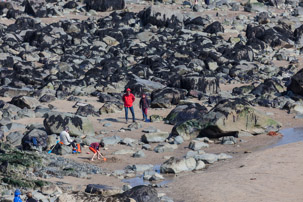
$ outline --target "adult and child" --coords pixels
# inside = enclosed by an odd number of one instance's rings
[[[16,189],[15,192],[14,202],[22,202],[22,200],[20,196],[21,196],[21,191],[18,189]],[[31,192],[27,192],[26,196],[27,196],[26,202],[37,202],[37,200],[33,198],[33,196]]]
[[[128,123],[128,110],[130,110],[132,114],[132,117],[134,123],[135,121],[135,115],[134,111],[133,104],[135,100],[135,96],[131,93],[131,89],[129,88],[127,88],[126,92],[123,96],[122,99],[124,103],[125,115],[126,123]],[[147,111],[149,107],[150,104],[148,98],[147,100],[147,96],[144,94],[142,94],[139,104],[139,106],[142,110],[143,117],[143,121],[147,121]]]

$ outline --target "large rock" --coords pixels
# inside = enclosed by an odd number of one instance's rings
[[[58,144],[56,144],[53,149],[52,152],[53,153],[59,155],[67,155],[72,153],[72,147],[70,146]]]
[[[41,103],[36,99],[32,97],[24,96],[18,96],[13,98],[12,99],[10,103],[19,107],[23,109],[23,108],[34,109]]]
[[[12,132],[7,135],[6,140],[10,145],[16,146],[21,145],[22,140],[23,136],[23,134],[17,131],[16,132]]]
[[[160,143],[156,148],[155,146],[154,151],[157,153],[172,152],[176,149],[178,148],[178,146],[174,144],[165,143]]]
[[[120,112],[122,111],[124,106],[123,104],[119,102],[113,102],[115,103],[110,102],[112,103],[105,103],[99,110],[99,112],[101,115],[106,114]]]
[[[204,32],[206,32],[212,34],[217,34],[219,32],[224,32],[224,28],[221,24],[220,22],[216,21],[212,23],[205,28]]]
[[[151,103],[151,107],[154,108],[167,108],[171,107],[171,103],[175,105],[179,103],[181,99],[184,99],[187,92],[186,90],[171,88],[163,88],[165,89],[161,89],[153,91],[151,95],[151,99],[152,99]]]
[[[171,158],[163,163],[160,168],[160,172],[163,173],[172,173],[176,174],[181,172],[190,171],[194,170],[196,167],[196,161],[195,159],[191,157],[192,158],[176,159],[175,157],[171,157]]]
[[[161,200],[158,198],[158,194],[156,189],[150,186],[140,185],[126,191],[120,195],[119,196],[120,201],[131,201],[130,198],[134,201],[139,202],[158,202]]]
[[[33,129],[25,135],[22,139],[22,145],[24,150],[37,150],[39,151],[44,150],[47,148],[48,144],[48,137],[46,132],[42,130],[37,129]]]
[[[142,79],[134,75],[134,78],[129,81],[127,85],[128,87],[129,85],[131,89],[133,94],[137,96],[141,96],[143,92],[144,93],[151,93],[152,91],[165,88],[166,87],[162,84],[158,82],[148,80],[144,79]]]
[[[174,109],[169,113],[165,119],[167,121],[171,124],[176,125],[174,124],[178,123],[193,119],[198,119],[202,117],[206,112],[207,114],[207,108],[197,103],[190,103],[188,104],[180,104]]]
[[[86,186],[85,192],[87,192],[88,193],[101,195],[105,197],[117,194],[122,193],[122,190],[118,188],[113,187],[105,185],[95,184],[90,184]]]
[[[149,24],[155,25],[159,27],[170,27],[174,28],[183,26],[183,22],[184,18],[183,14],[179,11],[175,9],[173,10],[169,9],[159,6],[152,6],[140,12],[140,16],[144,25]]]
[[[291,90],[293,93],[303,96],[303,69],[302,69],[296,73],[291,79],[291,83],[288,87],[288,90]]]
[[[183,88],[189,91],[192,90],[197,90],[209,95],[210,94],[216,94],[220,92],[219,82],[219,78],[215,77],[211,77],[193,76],[187,76],[181,78],[181,88]]]
[[[169,137],[169,133],[167,132],[158,132],[154,133],[148,133],[143,135],[141,139],[142,139],[143,142],[148,143],[159,143],[163,142]]]
[[[70,135],[75,136],[83,136],[85,135],[90,136],[94,136],[95,134],[93,126],[90,120],[87,118],[80,116],[75,115],[68,113],[48,113],[45,118],[44,121],[44,126],[46,130],[49,134],[59,134],[63,131],[66,126],[68,126],[70,131]]]
[[[88,10],[92,9],[98,11],[104,12],[106,11],[119,10],[124,9],[125,5],[125,0],[85,0],[86,6]]]
[[[90,115],[95,116],[99,116],[99,115],[96,111],[93,105],[89,104],[88,104],[84,106],[79,106],[77,110],[76,115],[77,115],[81,116],[86,117]]]
[[[278,130],[282,125],[261,112],[256,110],[246,101],[242,99],[231,99],[220,101],[215,107],[202,117],[199,119],[195,119],[184,122],[176,125],[172,130],[172,135],[176,136],[180,135],[185,139],[189,139],[196,136],[200,136],[212,138],[219,138],[225,136],[237,136],[240,131],[244,131],[248,132],[252,134],[258,134],[261,132],[266,132],[266,130]]]

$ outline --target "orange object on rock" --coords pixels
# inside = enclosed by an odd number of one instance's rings
[[[270,131],[270,133],[269,131],[267,135],[272,136],[283,136],[283,135],[279,133],[274,131]]]
[[[103,158],[104,161],[108,160],[106,159],[108,158]]]

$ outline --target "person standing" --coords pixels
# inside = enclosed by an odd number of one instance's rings
[[[16,189],[15,192],[14,202],[22,202],[22,199],[20,198],[21,192],[19,189]]]
[[[65,145],[74,147],[73,148],[73,152],[76,148],[75,141],[71,139],[70,135],[69,134],[69,127],[66,126],[64,132],[63,130],[60,134],[60,142],[61,142]]]
[[[33,198],[32,193],[30,192],[27,193],[27,198],[26,202],[37,202],[37,200]]]
[[[127,93],[123,95],[123,100],[124,104],[125,114],[126,123],[128,123],[128,108],[131,111],[132,115],[133,122],[135,122],[135,115],[133,105],[134,100],[135,102],[135,97],[131,92],[130,88],[127,88],[126,92]]]
[[[143,94],[140,100],[139,105],[139,106],[142,110],[143,117],[143,121],[147,121],[147,113],[149,106],[149,101],[146,96],[147,95]]]

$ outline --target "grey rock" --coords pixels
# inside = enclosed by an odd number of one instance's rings
[[[221,144],[229,145],[233,145],[237,143],[237,141],[235,137],[231,136],[227,136],[219,138],[219,141],[221,141]]]
[[[152,126],[149,127],[142,130],[144,133],[154,133],[159,132],[159,129],[156,128]]]
[[[210,146],[206,143],[195,140],[192,140],[189,145],[189,148],[195,151],[197,151],[203,148],[207,148]]]
[[[218,155],[214,154],[206,153],[205,154],[197,155],[194,157],[197,161],[201,160],[202,161],[209,164],[213,164],[214,162],[218,161]]]
[[[36,99],[32,97],[24,96],[17,96],[19,97],[15,97],[11,100],[11,104],[13,104],[23,109],[23,108],[34,109],[41,103]]]
[[[21,144],[23,136],[23,134],[17,131],[16,132],[12,132],[7,135],[6,140],[8,143],[14,146],[22,145]]]
[[[136,152],[133,154],[134,159],[135,158],[144,158],[145,157],[145,153],[143,151],[140,150]]]
[[[173,157],[172,157],[161,165],[160,170],[161,173],[172,173],[176,174],[181,172],[190,171],[194,170],[196,167],[196,161],[195,159],[191,157],[192,158],[182,159],[177,159]]]
[[[105,146],[110,145],[114,145],[119,143],[122,139],[118,136],[115,136],[111,137],[104,137],[101,142],[103,142]]]
[[[154,149],[155,152],[158,153],[169,152],[173,152],[176,148],[177,150],[178,146],[174,144],[162,143],[160,144],[156,147]]]
[[[177,144],[178,145],[183,143],[184,141],[184,139],[180,136],[176,136],[174,139],[174,144]]]
[[[148,143],[159,143],[163,142],[169,137],[169,133],[167,132],[159,132],[155,133],[148,133],[143,135],[141,139],[142,139],[143,142]]]

